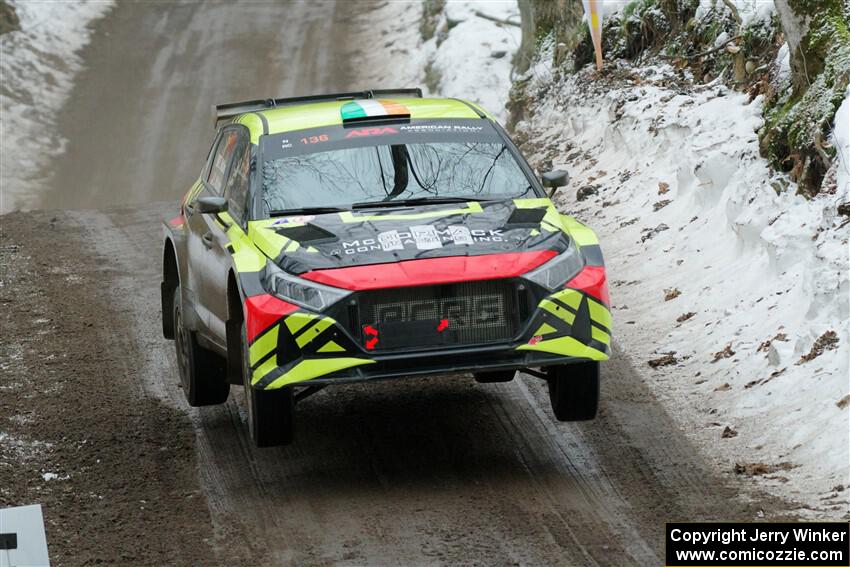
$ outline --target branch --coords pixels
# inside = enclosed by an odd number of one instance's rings
[[[730,0],[722,0],[723,2],[730,11],[732,13],[733,17],[740,28],[742,24],[742,19],[734,3]]]
[[[699,58],[722,50],[728,44],[737,40],[742,37],[739,35],[731,38],[725,41],[718,46],[711,49],[694,55],[674,56],[668,56],[664,55],[661,57],[668,59],[685,59],[690,60]]]
[[[516,22],[505,19],[502,19],[489,15],[475,9],[474,14],[477,16],[487,20],[495,22],[500,24],[521,27],[521,24]]]

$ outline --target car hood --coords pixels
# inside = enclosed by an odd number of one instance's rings
[[[316,215],[300,215],[259,220],[249,223],[248,236],[262,252],[289,273],[300,274],[308,271],[456,256],[478,256],[503,253],[506,260],[518,257],[517,252],[553,251],[559,253],[568,247],[568,236],[562,229],[560,216],[548,198],[535,198],[451,204],[405,206]]]

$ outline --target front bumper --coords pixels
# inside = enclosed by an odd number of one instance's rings
[[[257,389],[275,389],[291,385],[323,385],[408,376],[547,366],[592,360],[603,361],[608,359],[610,351],[611,316],[608,307],[597,298],[580,289],[566,288],[552,294],[535,296],[531,311],[518,328],[516,335],[502,342],[476,345],[444,345],[413,349],[377,352],[368,350],[363,336],[357,336],[339,313],[334,318],[328,314],[311,312],[265,294],[260,301],[249,297],[245,304],[247,328],[262,329],[249,334],[249,358],[251,365],[251,384]]]

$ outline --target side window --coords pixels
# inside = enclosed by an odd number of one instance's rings
[[[224,196],[228,201],[228,211],[230,215],[236,222],[241,224],[245,217],[247,200],[249,186],[250,164],[250,145],[244,142],[238,145],[237,154],[226,185]]]
[[[207,180],[207,181],[219,195],[222,192],[225,176],[227,172],[227,167],[234,152],[238,138],[236,131],[224,132],[220,140],[215,153]]]

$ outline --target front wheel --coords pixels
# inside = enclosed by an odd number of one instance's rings
[[[551,405],[556,418],[560,421],[585,421],[594,419],[597,412],[599,396],[600,366],[598,362],[591,361],[580,363],[549,367],[547,379]]]
[[[180,285],[174,290],[173,309],[173,319],[176,354],[181,383],[187,402],[193,407],[222,404],[227,400],[230,387],[225,378],[224,359],[199,345],[195,333],[186,327]]]
[[[248,418],[249,435],[256,446],[261,448],[291,444],[294,436],[294,400],[292,387],[286,387],[274,390],[262,390],[252,387],[250,377],[250,363],[248,355],[249,350],[245,328],[243,323],[241,348],[242,352],[242,369]]]

